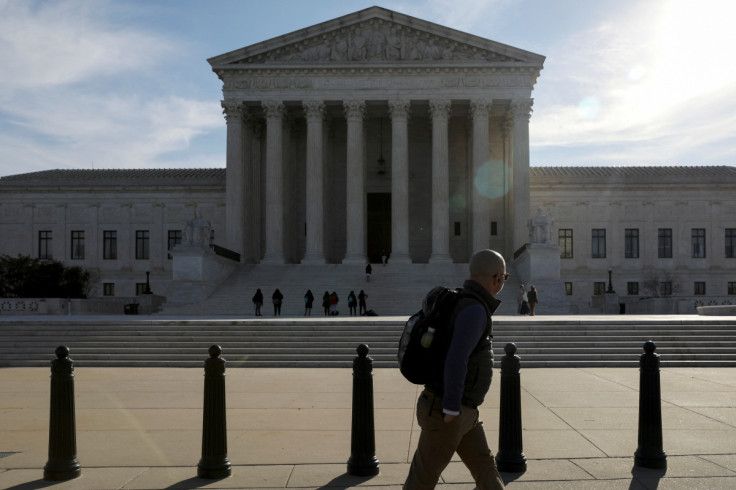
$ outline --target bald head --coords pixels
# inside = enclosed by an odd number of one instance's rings
[[[485,249],[477,252],[470,258],[469,269],[471,277],[483,279],[489,278],[497,274],[503,274],[505,271],[505,259],[497,252],[489,249]]]

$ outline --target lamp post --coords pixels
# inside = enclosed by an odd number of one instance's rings
[[[613,290],[612,283],[612,270],[610,267],[608,270],[608,288],[606,292],[606,293],[610,294],[614,294],[616,292]]]

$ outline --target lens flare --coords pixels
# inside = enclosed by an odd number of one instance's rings
[[[579,115],[582,119],[589,120],[595,119],[598,115],[600,111],[600,103],[597,98],[592,96],[588,96],[581,100],[577,107]]]

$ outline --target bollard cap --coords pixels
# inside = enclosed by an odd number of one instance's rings
[[[360,358],[361,357],[362,358],[367,356],[370,350],[368,345],[364,344],[360,344],[357,348],[356,350]]]
[[[209,354],[211,358],[216,358],[220,356],[222,352],[222,348],[218,345],[212,345],[208,350]]]
[[[63,345],[56,347],[55,354],[59,360],[60,359],[66,358],[69,356],[70,350],[67,346]]]
[[[507,343],[504,348],[506,354],[510,356],[512,356],[516,354],[517,348],[515,344],[513,343]]]
[[[656,349],[656,344],[651,340],[649,340],[645,342],[644,347],[643,346],[644,350],[647,354],[653,354]]]

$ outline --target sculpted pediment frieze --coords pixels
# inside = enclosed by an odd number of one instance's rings
[[[354,25],[311,37],[231,62],[238,64],[307,63],[386,62],[467,61],[474,60],[504,62],[525,61],[517,58],[465,43],[446,37],[380,19],[372,19]]]
[[[378,19],[372,19],[354,25],[311,37],[232,62],[239,64],[304,63],[387,62],[419,62],[449,60],[458,61],[524,61],[519,59],[432,33]]]

